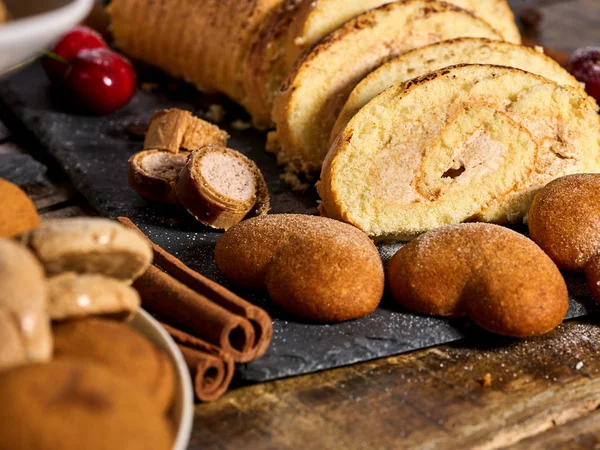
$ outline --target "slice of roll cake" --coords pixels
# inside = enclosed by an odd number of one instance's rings
[[[490,25],[466,11],[448,3],[423,0],[410,0],[391,3],[369,11],[352,20],[320,42],[310,53],[306,54],[286,80],[274,102],[273,119],[277,128],[277,139],[281,147],[281,152],[289,161],[288,170],[303,172],[318,171],[327,152],[329,136],[338,115],[351,91],[362,78],[391,57],[397,56],[409,50],[436,42],[461,36],[484,37],[492,39],[501,39]]]
[[[487,65],[461,65],[447,68],[388,89],[370,102],[353,117],[334,143],[324,164],[318,190],[323,201],[320,212],[324,215],[351,223],[377,239],[407,239],[440,226],[470,220],[504,223],[522,220],[536,191],[552,179],[571,173],[600,171],[600,119],[592,104],[580,89],[557,84],[540,76],[512,68]]]
[[[244,77],[245,97],[243,104],[252,116],[254,124],[262,128],[267,128],[272,125],[271,114],[274,97],[286,76],[303,52],[308,51],[322,39],[355,17],[369,10],[393,2],[388,0],[287,0],[279,7],[277,12],[264,21],[244,63]],[[497,30],[504,40],[520,44],[521,39],[511,11],[505,0],[449,0],[446,2],[463,8],[484,20]]]
[[[289,64],[293,64],[300,54],[313,46],[326,35],[334,31],[347,21],[366,11],[391,2],[390,0],[357,0],[349,2],[348,0],[310,0],[301,2],[290,25],[285,44],[285,56]],[[487,22],[499,32],[505,41],[516,43],[521,43],[521,36],[515,23],[513,14],[506,0],[447,0],[447,2],[460,7],[474,14]]]
[[[276,11],[263,21],[259,28],[242,64],[244,97],[241,103],[252,117],[252,122],[257,128],[266,129],[272,126],[271,112],[275,95],[289,70],[284,53],[284,46],[289,27],[301,2],[297,0],[285,0]]]
[[[510,66],[543,76],[562,85],[568,85],[584,90],[575,78],[555,61],[547,56],[540,50],[510,43],[479,38],[458,38],[415,49],[387,62],[363,79],[353,90],[338,117],[330,137],[330,144],[352,117],[372,99],[391,86],[435,71],[449,66],[461,64],[486,64]]]

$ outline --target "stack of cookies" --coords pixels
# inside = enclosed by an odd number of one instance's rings
[[[21,242],[0,238],[0,398],[0,448],[23,450],[47,448],[76,449],[168,449],[172,446],[173,428],[167,416],[173,400],[175,387],[175,372],[169,357],[144,336],[123,323],[139,309],[140,297],[130,284],[151,265],[152,252],[148,244],[136,233],[112,221],[103,219],[79,218],[44,222],[41,226],[21,236]]]

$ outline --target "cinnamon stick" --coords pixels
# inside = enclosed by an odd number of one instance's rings
[[[217,347],[210,344],[162,322],[161,324],[176,342],[183,355],[194,382],[194,390],[198,399],[206,402],[215,400],[221,397],[227,390],[231,382],[234,372],[234,363],[231,357]]]
[[[186,286],[155,266],[151,266],[134,284],[142,299],[142,306],[151,313],[159,316],[174,326],[201,338],[212,344],[220,347],[232,357],[235,362],[246,362],[254,358],[254,329],[248,320],[229,311]]]
[[[268,348],[272,337],[272,323],[268,314],[262,309],[243,299],[219,284],[211,280],[188,267],[181,261],[153,242],[129,219],[125,217],[118,217],[118,221],[127,228],[137,231],[148,240],[152,247],[154,254],[154,261],[172,276],[199,293],[207,297],[224,308],[249,320],[254,328],[255,338],[253,359],[262,356]]]
[[[178,345],[190,372],[194,385],[194,391],[197,398],[202,401],[207,402],[216,400],[222,396],[228,389],[233,373],[233,369],[227,370],[223,360],[215,356],[182,345]]]

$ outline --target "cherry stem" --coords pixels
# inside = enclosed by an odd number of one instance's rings
[[[4,71],[0,72],[0,77],[1,77],[7,74],[27,65],[30,63],[34,62],[38,57],[39,56],[35,56],[14,66],[10,67]]]
[[[67,65],[68,61],[54,52],[45,50],[44,50],[40,52],[41,54],[61,63]]]
[[[46,56],[59,62],[66,65],[68,64],[68,61],[63,58],[57,54],[53,52],[44,50],[39,53],[40,54],[29,59],[7,69],[1,72],[0,73],[0,77],[7,74],[33,62],[40,56]]]

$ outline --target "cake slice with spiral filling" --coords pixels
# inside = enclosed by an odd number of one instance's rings
[[[245,91],[245,97],[242,103],[251,115],[255,124],[262,128],[271,128],[271,112],[274,98],[285,77],[294,67],[298,59],[324,38],[354,18],[372,9],[394,2],[390,0],[285,0],[277,10],[261,23],[251,48],[246,55],[243,80]],[[485,21],[494,28],[503,39],[510,42],[521,43],[521,38],[510,8],[505,0],[447,0],[446,2],[464,9]],[[432,26],[432,35],[437,31]]]
[[[350,2],[346,0],[310,0],[301,2],[290,25],[285,44],[285,56],[289,63],[293,63],[302,53],[314,45],[325,36],[341,26],[346,22],[361,13],[391,2],[390,0],[355,0]],[[488,23],[501,34],[504,41],[516,43],[521,43],[521,37],[515,22],[513,14],[506,0],[448,0],[447,2],[467,10]]]
[[[536,191],[551,180],[569,173],[600,172],[600,120],[592,103],[579,89],[560,85],[542,77],[513,68],[488,65],[463,65],[450,67],[390,88],[372,100],[355,115],[336,139],[324,163],[318,190],[322,199],[321,211],[323,215],[351,223],[377,239],[407,239],[440,226],[471,220],[504,223],[522,220]]]
[[[492,41],[482,38],[470,38],[466,37],[441,42],[415,49],[385,63],[362,80],[353,90],[340,113],[330,136],[330,143],[357,112],[372,99],[391,86],[435,71],[450,66],[461,64],[486,64],[510,66],[543,76],[560,84],[573,86],[584,91],[579,82],[566,70],[540,50],[532,48],[501,41]]]
[[[273,106],[273,120],[276,125],[277,140],[281,147],[280,157],[289,161],[288,171],[309,173],[318,171],[328,150],[329,136],[338,115],[351,91],[366,75],[389,59],[416,48],[444,40],[464,36],[500,39],[500,35],[486,22],[476,17],[469,12],[449,3],[423,0],[409,0],[390,3],[366,12],[347,23],[329,35],[302,58],[283,84]]]

